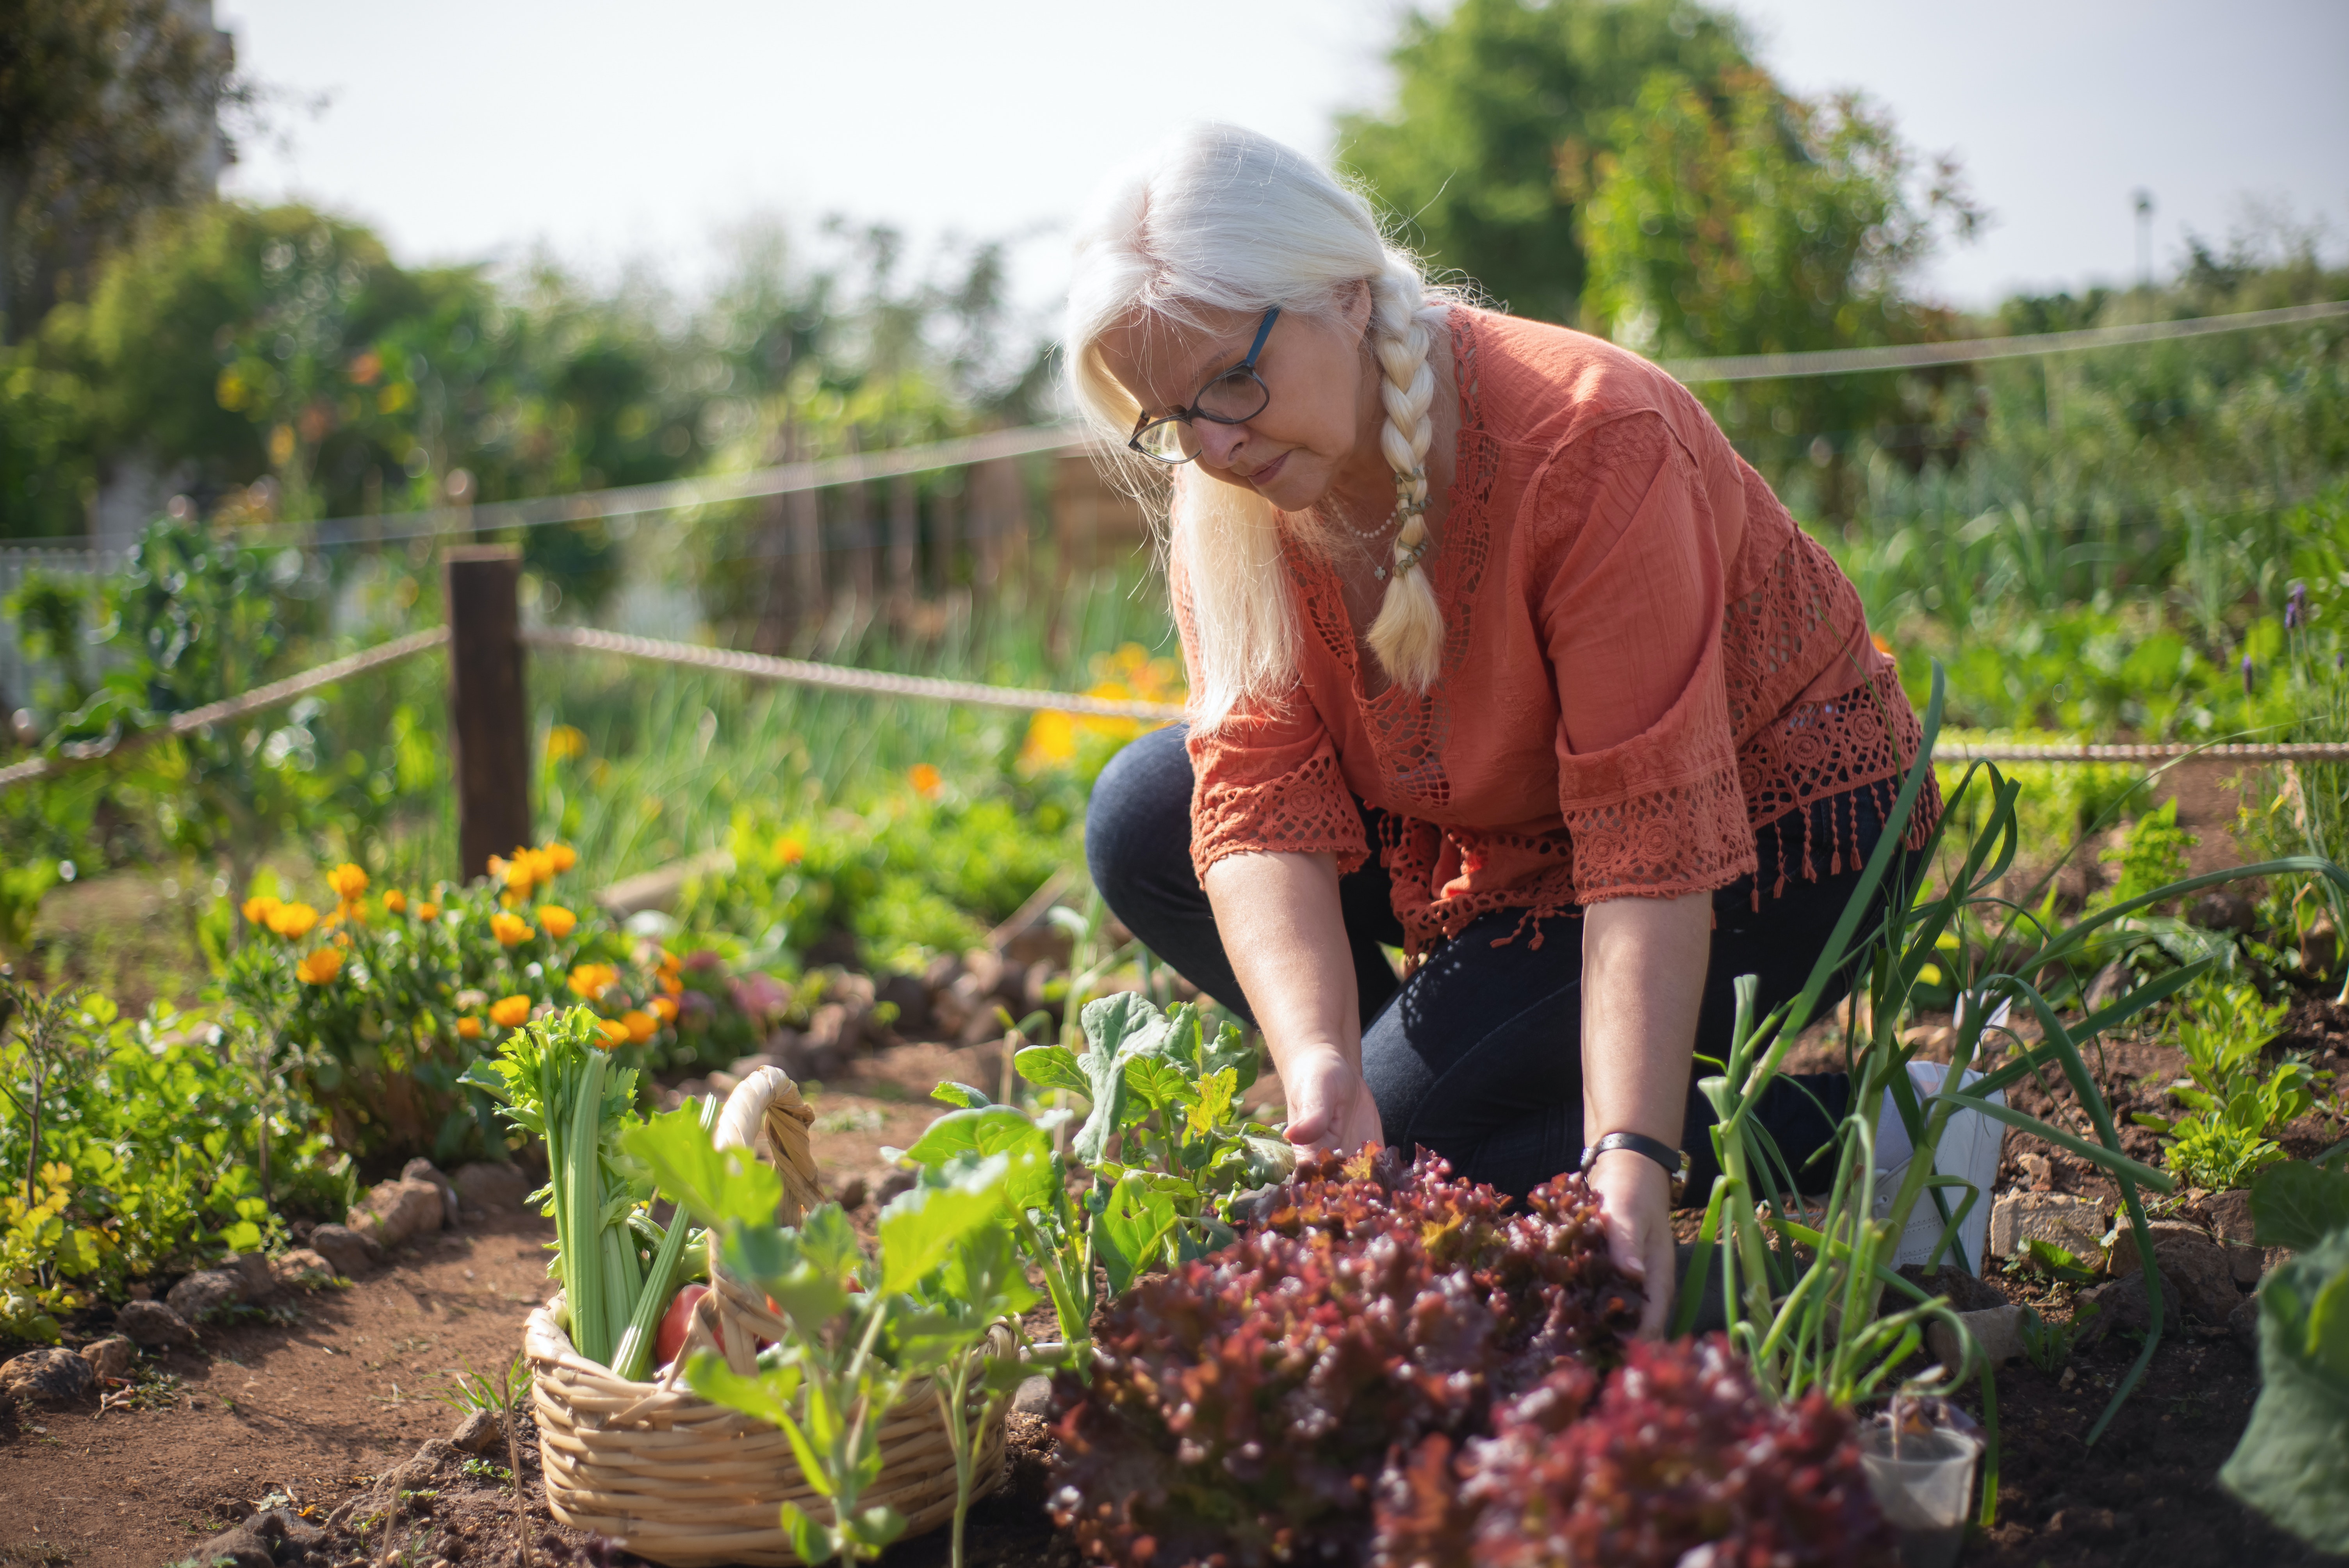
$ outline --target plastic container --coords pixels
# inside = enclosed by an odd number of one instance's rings
[[[1878,1419],[1864,1425],[1858,1434],[1862,1463],[1877,1501],[1899,1535],[1899,1559],[1904,1568],[1949,1568],[1956,1562],[1971,1514],[1975,1470],[1983,1445],[1975,1435],[1940,1426],[1925,1426]]]

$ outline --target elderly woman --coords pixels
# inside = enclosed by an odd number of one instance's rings
[[[1249,131],[1214,126],[1188,132],[1111,184],[1080,233],[1065,336],[1076,396],[1094,428],[1172,481],[1166,565],[1193,695],[1190,722],[1136,741],[1102,772],[1087,817],[1088,860],[1110,907],[1155,954],[1264,1034],[1300,1145],[1427,1145],[1465,1175],[1515,1194],[1579,1167],[1604,1199],[1617,1259],[1650,1279],[1649,1327],[1670,1298],[1673,1178],[1701,1202],[1712,1179],[1708,1108],[1692,1088],[1692,1057],[1726,1054],[1736,976],[1757,975],[1765,1010],[1803,985],[1854,888],[1921,733],[1851,585],[1682,386],[1640,357],[1583,334],[1472,307],[1384,241],[1369,204],[1312,161]],[[1780,1083],[1760,1119],[1797,1169],[1829,1144],[1849,1093],[1840,1075]],[[1929,798],[1907,830],[1907,875],[1940,808]]]

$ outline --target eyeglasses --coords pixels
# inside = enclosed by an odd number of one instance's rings
[[[1203,419],[1225,425],[1240,425],[1262,413],[1271,398],[1269,389],[1254,367],[1280,310],[1277,305],[1267,310],[1244,360],[1219,374],[1203,388],[1190,408],[1179,408],[1154,419],[1143,414],[1128,444],[1133,450],[1172,467],[1195,459],[1202,449],[1193,420]]]

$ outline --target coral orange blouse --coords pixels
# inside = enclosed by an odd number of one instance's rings
[[[1806,877],[1840,868],[1852,844],[1843,819],[1819,856],[1797,809],[1872,785],[1887,808],[1922,738],[1889,660],[1873,645],[1856,590],[1685,388],[1656,366],[1600,339],[1559,327],[1457,307],[1450,315],[1461,423],[1447,518],[1425,564],[1447,628],[1442,679],[1423,696],[1396,686],[1367,696],[1337,574],[1327,562],[1293,546],[1283,551],[1301,622],[1297,684],[1280,701],[1245,706],[1213,734],[1193,730],[1193,857],[1197,874],[1234,853],[1330,851],[1349,872],[1370,853],[1355,798],[1383,811],[1381,853],[1412,955],[1490,910],[1523,909],[1540,945],[1540,920],[1607,899],[1716,891],[1758,870],[1757,832],[1776,841],[1770,892],[1785,887],[1787,828],[1803,836],[1794,862]],[[1920,801],[1906,841],[1920,846],[1940,814],[1938,795]],[[1196,667],[1184,583],[1173,584],[1187,655]]]

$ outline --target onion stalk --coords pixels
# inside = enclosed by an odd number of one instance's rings
[[[679,1202],[655,1254],[649,1273],[635,1300],[634,1309],[609,1365],[619,1377],[631,1381],[643,1381],[648,1374],[658,1325],[676,1292],[677,1271],[683,1255],[689,1229],[689,1215]],[[703,1097],[699,1123],[705,1133],[712,1128],[719,1110],[716,1096]]]

